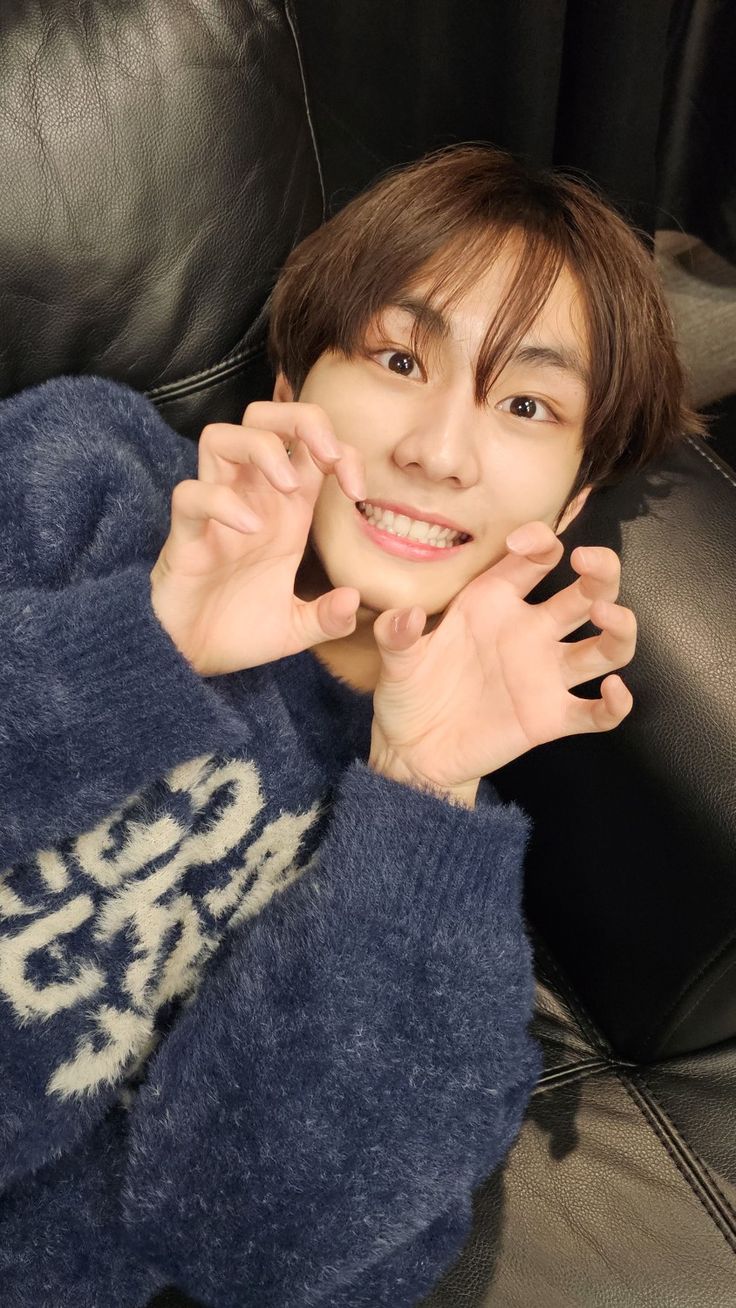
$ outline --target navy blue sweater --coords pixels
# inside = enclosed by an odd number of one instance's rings
[[[469,1232],[472,1190],[500,1164],[515,1140],[541,1069],[541,1049],[527,1029],[533,1006],[532,953],[521,910],[522,872],[531,819],[483,781],[474,811],[379,776],[368,767],[372,700],[331,675],[310,652],[225,677],[199,677],[158,622],[150,602],[150,572],[168,533],[173,485],[197,474],[197,446],[174,432],[141,394],[106,379],[62,377],[0,402],[0,1302],[4,1308],[141,1308],[167,1284],[214,1308],[398,1308],[418,1303],[457,1256]]]

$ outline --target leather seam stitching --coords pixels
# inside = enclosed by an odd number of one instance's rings
[[[695,451],[709,463],[713,466],[716,471],[733,486],[736,488],[736,479],[712,457],[709,451],[702,445],[692,437],[688,437],[688,442]]]
[[[664,1109],[658,1097],[643,1073],[639,1070],[636,1075],[636,1085],[645,1089],[652,1103],[656,1105],[664,1120],[670,1123],[679,1140],[683,1142],[683,1151],[691,1154],[705,1174],[716,1193],[722,1201],[728,1213],[733,1219],[736,1227],[736,1211],[728,1198],[723,1192],[708,1166],[696,1151],[690,1147],[686,1140],[686,1136],[670,1111]]]
[[[560,1088],[564,1089],[579,1081],[588,1081],[594,1077],[598,1077],[628,1066],[635,1067],[635,1065],[623,1062],[616,1064],[598,1059],[592,1059],[585,1063],[544,1070],[532,1093],[537,1094],[548,1094],[556,1092]]]
[[[146,397],[158,406],[179,398],[190,390],[201,388],[209,382],[218,380],[229,372],[236,373],[255,356],[263,351],[265,342],[261,341],[255,345],[231,355],[208,368],[201,371],[165,384],[159,387],[154,387],[142,392]]]
[[[732,1251],[736,1254],[736,1213],[703,1160],[686,1141],[668,1112],[664,1110],[648,1084],[640,1074],[634,1074],[630,1084],[613,1068],[618,1080],[658,1139],[705,1212],[724,1238]],[[733,1225],[729,1226],[713,1195],[720,1200],[725,1214],[731,1218]],[[707,1194],[708,1187],[714,1195]]]
[[[311,112],[300,43],[298,37],[298,30],[291,0],[285,0],[285,13],[292,35],[300,74],[305,112],[312,142],[314,156],[319,180],[322,203],[322,221],[325,222],[326,212],[326,195],[321,162]]]

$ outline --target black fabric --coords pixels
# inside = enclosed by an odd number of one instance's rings
[[[674,11],[665,84],[666,94],[661,117],[661,138],[659,150],[659,200],[661,209],[659,227],[682,228],[703,240],[725,258],[736,264],[736,6],[732,0],[678,0]]]
[[[384,169],[458,140],[490,141],[540,166],[561,165],[591,178],[643,233],[651,236],[657,227],[686,227],[736,262],[736,179],[734,65],[736,6],[717,0],[557,0],[468,0],[459,7],[454,0],[417,0],[397,6],[393,0],[374,0],[370,6],[345,5],[341,0],[294,0],[330,212],[335,212]],[[367,66],[373,71],[368,82],[361,73]]]

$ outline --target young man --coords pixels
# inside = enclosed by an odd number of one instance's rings
[[[494,150],[453,149],[383,179],[292,253],[273,293],[270,344],[278,375],[273,400],[249,404],[242,426],[213,424],[193,447],[129,388],[100,378],[58,378],[0,404],[0,705],[0,1003],[4,1056],[0,1095],[0,1302],[22,1308],[44,1303],[137,1308],[168,1283],[217,1308],[400,1308],[417,1303],[458,1254],[469,1231],[472,1191],[508,1154],[543,1066],[529,1031],[535,979],[520,903],[529,818],[501,801],[487,774],[545,739],[617,726],[632,700],[614,671],[634,655],[636,619],[618,604],[619,562],[611,550],[574,551],[577,582],[539,606],[524,597],[562,555],[558,536],[595,486],[647,461],[699,423],[682,402],[682,379],[665,310],[644,254],[611,210],[571,182],[536,178]],[[606,672],[600,701],[577,700],[570,689]],[[603,634],[574,645],[561,639],[591,617]]]

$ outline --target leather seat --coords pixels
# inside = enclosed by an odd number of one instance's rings
[[[475,1195],[475,1225],[465,1250],[425,1302],[433,1308],[491,1305],[498,1308],[721,1308],[736,1301],[736,705],[733,645],[736,583],[736,473],[703,443],[689,441],[670,461],[593,496],[563,537],[566,556],[531,598],[541,600],[573,578],[568,556],[577,543],[608,544],[623,560],[620,602],[634,609],[640,626],[637,654],[625,671],[636,708],[616,732],[568,738],[532,751],[493,776],[501,795],[518,801],[535,822],[527,859],[525,902],[538,978],[535,1030],[545,1049],[545,1069],[512,1154]],[[194,441],[209,420],[239,421],[249,400],[271,397],[273,382],[264,352],[266,297],[289,250],[324,218],[326,207],[295,16],[283,0],[150,0],[132,5],[16,2],[0,11],[0,206],[0,393],[6,395],[61,373],[94,373],[126,382],[147,394],[172,426]],[[157,1297],[158,1308],[190,1302],[174,1290]],[[599,679],[575,693],[597,696]]]

